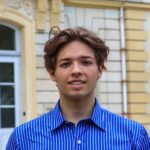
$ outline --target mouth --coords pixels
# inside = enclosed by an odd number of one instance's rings
[[[68,82],[70,83],[68,84],[73,85],[81,85],[85,83],[85,81],[81,80],[73,80]]]
[[[83,86],[86,82],[82,80],[71,80],[73,81],[69,81],[69,86],[71,89],[79,91],[80,90],[84,87]]]

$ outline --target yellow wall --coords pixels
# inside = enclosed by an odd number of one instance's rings
[[[35,29],[34,22],[26,17],[20,13],[19,13],[13,9],[11,9],[4,7],[3,3],[0,3],[0,20],[14,25],[20,28],[20,31],[22,36],[21,41],[22,39],[21,45],[22,43],[22,52],[21,52],[23,64],[22,69],[23,73],[23,87],[22,85],[23,93],[22,97],[23,99],[22,103],[23,105],[23,112],[26,112],[26,116],[22,119],[22,122],[29,120],[36,116],[36,98],[35,87],[36,89],[35,79],[36,75],[35,74],[35,41]]]
[[[14,24],[19,27],[22,34],[22,40],[23,46],[22,57],[24,64],[24,70],[23,95],[23,103],[24,109],[27,113],[25,120],[28,120],[34,117],[36,113],[37,96],[36,89],[36,67],[35,60],[36,56],[35,49],[35,36],[36,32],[45,33],[46,27],[46,17],[48,6],[50,6],[49,17],[50,23],[50,27],[55,26],[60,26],[60,16],[62,15],[61,4],[63,4],[66,6],[74,6],[96,8],[112,8],[118,9],[123,8],[125,11],[125,35],[126,39],[127,71],[127,76],[128,98],[128,116],[131,118],[144,124],[145,126],[150,125],[150,118],[147,110],[147,106],[149,102],[149,95],[145,89],[146,84],[149,80],[149,75],[145,68],[145,64],[149,58],[147,53],[144,48],[145,41],[147,40],[148,36],[144,29],[144,24],[147,18],[147,14],[150,10],[150,4],[136,4],[118,1],[111,1],[83,0],[85,1],[77,0],[37,0],[36,3],[37,4],[36,11],[36,20],[30,19],[26,16],[14,9],[6,8],[4,4],[6,0],[0,0],[0,20],[2,20]],[[40,71],[43,73],[43,70]]]
[[[146,91],[145,88],[146,84],[149,80],[149,74],[146,72],[145,67],[145,63],[149,60],[148,55],[144,48],[144,45],[148,37],[147,33],[144,30],[144,24],[147,18],[147,12],[150,11],[150,4],[144,4],[114,1],[105,1],[99,0],[101,1],[93,0],[94,1],[88,0],[83,0],[85,1],[77,0],[65,0],[63,1],[65,6],[72,6],[94,8],[119,8],[117,9],[123,8],[125,12],[125,28],[126,52],[127,60],[126,58],[127,68],[127,73],[128,105],[128,117],[144,124],[146,127],[150,125],[150,115],[149,115],[147,110],[147,106],[149,102],[149,95]],[[50,0],[51,8],[52,8],[50,13],[51,17],[50,22],[51,28],[53,25],[60,26],[59,21],[58,21],[60,17],[61,13],[60,5],[61,1],[57,0],[58,1]],[[44,21],[42,19],[37,22],[37,23],[40,28],[41,20],[44,24]],[[42,2],[39,0],[39,4],[40,6],[40,2],[42,6]],[[44,30],[44,25],[43,25],[41,29]],[[56,3],[57,5],[53,4]]]

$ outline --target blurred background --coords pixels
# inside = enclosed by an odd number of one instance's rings
[[[106,64],[107,68],[98,82],[95,92],[97,98],[103,107],[110,111],[132,119],[143,124],[150,134],[150,0],[0,0],[0,141],[1,149],[4,150],[8,139],[14,127],[15,127],[40,115],[51,110],[59,98],[58,90],[54,82],[51,81],[45,68],[44,69],[43,51],[45,42],[61,30],[71,27],[81,26],[93,31],[106,42],[110,49],[110,53]]]

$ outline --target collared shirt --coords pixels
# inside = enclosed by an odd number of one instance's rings
[[[79,121],[77,125],[74,124],[65,120],[60,111],[59,102],[58,102],[53,110],[46,114],[42,115],[42,116],[20,126],[14,129],[13,133],[12,133],[8,142],[6,150],[150,150],[150,143],[148,135],[144,127],[140,124],[136,122],[107,111],[108,110],[102,109],[96,100],[94,109],[92,114],[90,118]]]

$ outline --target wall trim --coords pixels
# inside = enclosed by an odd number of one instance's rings
[[[44,31],[46,27],[46,14],[48,6],[48,0],[37,0],[37,10],[36,11],[37,19],[36,24],[37,22],[37,29],[41,31]]]
[[[25,118],[24,116],[22,122],[25,122],[35,117],[36,115],[36,81],[36,73],[35,52],[35,26],[33,21],[22,14],[13,9],[7,8],[2,8],[4,9],[0,9],[0,20],[4,21],[4,22],[12,24],[20,28],[21,36],[21,46],[22,50],[21,53],[23,65],[22,67],[23,74],[22,72],[23,78],[22,94],[23,100],[22,105],[23,111],[27,112]]]
[[[50,6],[51,4],[50,15],[50,25],[51,27],[58,26],[59,28],[59,24],[61,12],[61,8],[62,0],[51,0]]]
[[[64,0],[65,7],[66,6],[71,6],[82,7],[97,8],[101,7],[102,8],[118,8],[122,7],[126,8],[139,9],[150,9],[150,4],[146,3],[137,3],[129,2],[113,1],[107,1],[101,0],[103,1],[93,0],[94,1],[88,0],[83,0],[85,1],[77,0]]]

